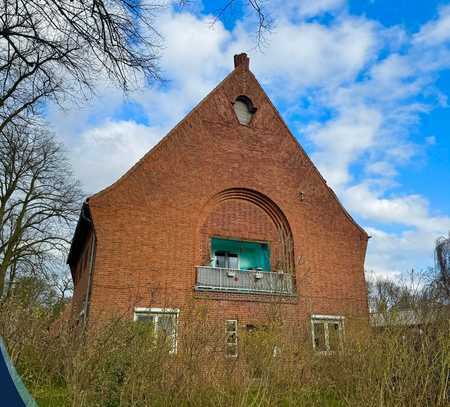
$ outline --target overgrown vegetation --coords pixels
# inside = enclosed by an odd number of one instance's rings
[[[176,354],[169,353],[170,347],[163,336],[155,337],[151,325],[115,318],[91,328],[86,336],[55,317],[55,304],[38,306],[13,295],[2,307],[0,319],[0,333],[5,339],[13,362],[40,406],[341,406],[448,406],[450,351],[448,315],[443,314],[431,324],[422,327],[422,333],[404,328],[392,327],[380,332],[374,332],[360,324],[353,330],[351,320],[347,321],[344,351],[331,354],[317,354],[312,351],[310,335],[307,329],[282,323],[276,318],[271,317],[257,325],[264,329],[239,330],[239,358],[224,358],[225,331],[221,320],[218,325],[209,317],[206,309],[195,307],[183,311],[178,330],[178,350]]]

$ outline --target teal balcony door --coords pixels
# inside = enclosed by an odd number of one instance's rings
[[[255,270],[270,271],[270,253],[268,244],[266,243],[217,238],[211,238],[211,252],[213,256],[212,266],[215,267],[236,269],[245,270]]]

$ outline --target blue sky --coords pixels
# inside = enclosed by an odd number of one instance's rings
[[[163,136],[231,70],[233,54],[246,51],[251,59],[251,68],[295,135],[351,214],[373,237],[369,243],[366,269],[380,276],[398,277],[412,269],[421,269],[433,264],[433,240],[450,231],[450,3],[441,1],[374,0],[370,1],[320,0],[272,0],[265,3],[275,22],[261,49],[255,48],[253,15],[242,4],[237,6],[222,20],[212,24],[212,15],[223,2],[198,3],[189,8],[163,10],[155,22],[162,35],[161,66],[166,83],[150,86],[140,83],[137,90],[126,97],[105,82],[99,82],[96,95],[83,109],[68,106],[64,111],[53,105],[49,110],[49,119],[68,151],[76,173],[88,193],[94,193],[117,179]]]

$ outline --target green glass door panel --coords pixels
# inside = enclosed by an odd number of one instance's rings
[[[237,264],[240,270],[259,270],[270,271],[270,254],[269,245],[265,243],[246,241],[218,238],[211,238],[211,250],[214,260],[212,266],[217,267],[230,267],[230,265],[236,266],[235,255],[238,259]]]

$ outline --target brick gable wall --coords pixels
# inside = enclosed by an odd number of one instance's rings
[[[90,303],[90,317],[94,319],[103,314],[118,313],[131,318],[134,306],[184,308],[193,303],[206,304],[211,314],[224,319],[235,317],[244,322],[266,312],[267,304],[280,301],[285,317],[302,323],[312,313],[335,314],[367,318],[367,296],[364,278],[364,261],[368,236],[353,222],[290,133],[251,72],[240,65],[165,138],[121,179],[89,200],[97,241],[95,265]],[[297,296],[292,298],[273,298],[269,296],[219,293],[199,293],[194,290],[195,270],[207,253],[209,237],[213,235],[271,241],[276,247],[277,237],[274,224],[260,208],[248,202],[231,200],[209,207],[212,197],[230,188],[246,188],[267,196],[285,216],[292,232]],[[249,126],[239,124],[233,110],[233,101],[240,95],[247,95],[257,109]],[[298,198],[301,191],[304,200]]]

